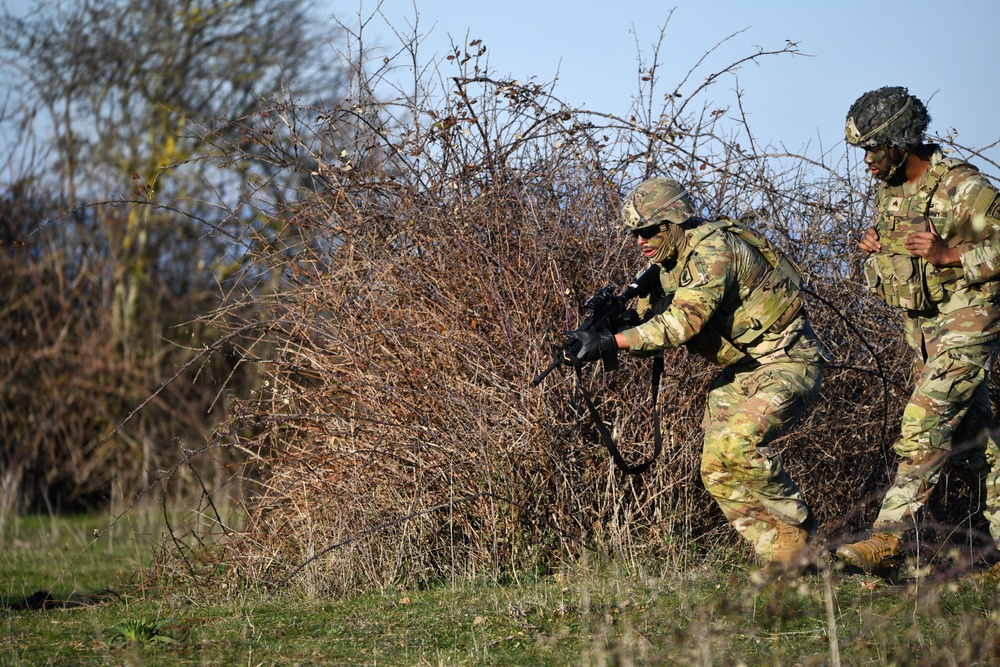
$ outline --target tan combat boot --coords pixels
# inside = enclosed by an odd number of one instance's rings
[[[996,562],[988,568],[980,572],[973,573],[971,576],[972,580],[987,586],[995,586],[1000,585],[1000,562]]]
[[[837,556],[847,563],[868,572],[878,568],[888,568],[897,565],[902,557],[902,541],[898,536],[888,533],[875,533],[868,539],[839,547],[836,551]]]
[[[777,533],[768,565],[768,569],[781,572],[804,568],[808,564],[810,553],[808,546],[809,535],[807,531],[795,526],[778,522],[777,527]]]

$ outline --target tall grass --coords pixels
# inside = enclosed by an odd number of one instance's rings
[[[0,571],[8,587],[0,592],[0,665],[122,664],[165,665],[244,664],[414,664],[623,665],[638,664],[857,665],[862,664],[951,665],[994,664],[998,656],[997,602],[992,591],[961,582],[895,590],[870,577],[807,577],[790,585],[761,584],[716,554],[703,566],[678,573],[666,563],[641,570],[589,555],[540,577],[527,573],[497,582],[487,577],[444,582],[435,586],[388,586],[366,594],[329,598],[307,597],[289,587],[268,601],[250,587],[226,588],[209,585],[212,595],[166,579],[155,589],[132,585],[143,581],[120,569],[120,563],[146,564],[163,523],[146,514],[101,539],[75,567],[74,591],[66,580],[54,586],[50,576],[25,583],[36,571],[61,567],[91,540],[92,528],[104,525],[106,517],[14,518],[5,532]],[[27,591],[50,590],[49,604],[25,606]]]

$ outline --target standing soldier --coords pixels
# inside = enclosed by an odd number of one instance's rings
[[[997,353],[1000,336],[1000,201],[997,190],[972,164],[945,156],[938,145],[923,143],[930,118],[924,104],[902,87],[886,87],[863,94],[849,110],[846,125],[846,141],[865,150],[864,162],[879,183],[876,226],[866,229],[858,246],[868,255],[864,265],[868,286],[890,306],[902,309],[906,341],[915,353],[913,368],[914,389],[902,417],[901,434],[894,447],[899,459],[896,477],[885,495],[870,538],[836,549],[841,559],[866,571],[899,563],[906,533],[915,528],[918,512],[928,499],[947,461],[979,492],[985,482],[986,514],[994,541],[1000,542],[1000,496],[997,484],[1000,452],[991,437],[994,428],[988,386],[988,376]],[[987,576],[1000,575],[1000,567],[995,567]]]
[[[660,290],[639,301],[643,324],[620,332],[577,330],[567,335],[581,344],[577,357],[590,362],[625,351],[640,357],[684,345],[724,368],[710,389],[703,424],[704,435],[701,468],[702,481],[738,533],[752,545],[760,560],[770,568],[779,571],[802,566],[809,557],[806,544],[815,530],[814,516],[771,443],[791,426],[818,394],[826,357],[808,322],[800,294],[801,271],[764,237],[730,218],[710,221],[698,217],[687,191],[673,179],[655,178],[645,181],[626,197],[619,222],[634,235],[639,248],[650,261],[660,266]]]

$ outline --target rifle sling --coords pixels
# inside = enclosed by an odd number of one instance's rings
[[[593,421],[604,443],[616,466],[624,473],[630,475],[639,475],[646,471],[661,453],[662,447],[662,441],[658,411],[657,407],[658,389],[664,365],[662,354],[657,354],[653,360],[651,383],[651,390],[654,431],[654,450],[651,456],[647,461],[631,466],[625,460],[621,454],[607,426],[601,417],[589,394],[583,386],[581,363],[573,356],[573,364],[583,396]]]

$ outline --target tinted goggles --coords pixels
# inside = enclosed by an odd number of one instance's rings
[[[647,240],[652,238],[662,231],[660,222],[656,224],[637,229],[631,229],[630,232],[633,237],[640,237]]]

